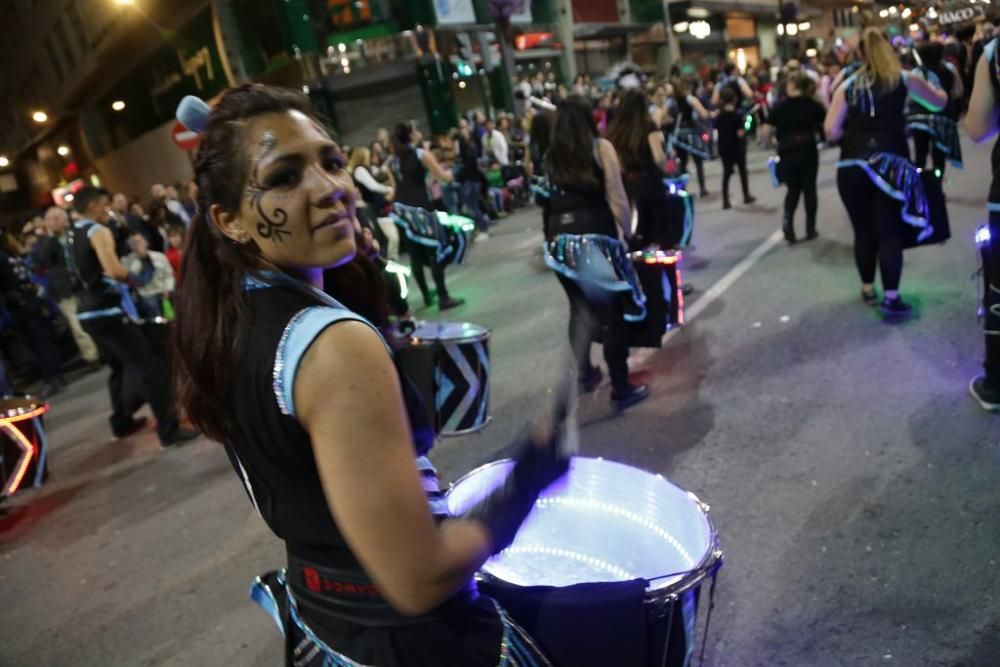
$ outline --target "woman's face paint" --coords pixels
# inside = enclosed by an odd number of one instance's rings
[[[301,112],[291,111],[263,115],[250,122],[247,134],[251,162],[239,216],[243,226],[266,259],[282,268],[322,268],[339,265],[353,258],[355,251],[355,191],[353,181],[345,168],[345,160],[339,148],[316,122]]]

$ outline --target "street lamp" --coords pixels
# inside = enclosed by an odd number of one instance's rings
[[[125,102],[121,100],[117,100],[112,103],[111,108],[115,111],[121,111],[125,109]]]
[[[32,117],[33,121],[40,124],[47,122],[48,118],[47,114],[44,111],[38,110],[33,112]]]
[[[0,156],[0,168],[5,168],[9,166],[10,162],[7,156]]]

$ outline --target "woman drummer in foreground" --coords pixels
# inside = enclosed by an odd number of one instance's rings
[[[356,241],[355,191],[341,151],[314,117],[306,99],[298,93],[254,84],[227,91],[213,111],[192,124],[203,130],[195,167],[201,214],[192,224],[177,300],[175,370],[183,406],[202,431],[223,444],[257,511],[287,547],[288,568],[256,580],[253,597],[277,618],[285,633],[288,665],[452,665],[464,667],[549,664],[532,642],[491,599],[478,595],[472,576],[489,556],[508,546],[539,492],[566,471],[567,460],[556,453],[557,429],[538,429],[520,445],[517,464],[505,483],[463,518],[451,518],[427,455],[434,437],[407,415],[418,414],[393,364],[392,356],[376,325],[340,303],[362,304],[368,314],[384,311],[371,295],[384,293],[358,281],[331,280],[330,273],[347,270],[351,276],[374,275]],[[326,271],[327,285],[339,285],[331,296],[321,291]]]

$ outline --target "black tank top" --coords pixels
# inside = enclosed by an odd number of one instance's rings
[[[600,234],[616,237],[617,233],[613,214],[607,200],[604,185],[604,172],[596,159],[592,159],[592,169],[597,184],[589,183],[559,183],[549,175],[550,184],[549,217],[547,227],[547,237],[551,238],[559,234]]]
[[[90,241],[92,235],[102,228],[100,224],[90,220],[81,220],[74,223],[72,238],[74,260],[80,283],[80,289],[77,293],[78,309],[80,313],[93,311],[112,310],[121,306],[121,294],[114,284],[105,280],[104,272]]]
[[[841,142],[841,159],[865,159],[875,153],[884,152],[909,158],[909,149],[905,131],[904,113],[907,97],[907,88],[901,79],[895,88],[889,91],[880,90],[877,84],[868,84],[863,73],[859,73],[846,84],[848,111],[844,124]]]
[[[635,159],[627,162],[623,161],[622,167],[623,171],[629,174],[648,174],[659,175],[661,171],[658,165],[655,163],[652,151],[649,144],[649,134],[641,142],[639,147],[638,154]]]
[[[291,386],[298,362],[310,343],[325,327],[344,320],[366,321],[344,307],[332,308],[305,289],[286,284],[251,279],[244,291],[244,325],[239,335],[233,385],[230,435],[226,450],[255,507],[271,529],[295,555],[325,566],[362,571],[360,565],[344,540],[330,512],[315,463],[311,440],[296,418]],[[427,425],[417,399],[404,381],[404,394],[414,434],[415,457],[424,457],[433,445],[433,433]],[[431,497],[432,510],[440,515],[444,506],[435,507]]]
[[[674,123],[681,128],[690,128],[694,127],[694,118],[693,120],[694,111],[693,107],[689,101],[687,95],[680,97],[673,97],[677,106],[677,118]]]
[[[431,204],[425,181],[426,171],[421,161],[417,150],[409,146],[399,152],[393,159],[393,167],[397,183],[395,195],[395,201],[405,205],[423,208],[430,210]]]

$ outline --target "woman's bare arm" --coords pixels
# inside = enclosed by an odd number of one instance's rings
[[[845,94],[845,88],[842,86],[836,89],[834,96],[828,109],[826,115],[824,122],[824,131],[829,141],[834,142],[838,141],[842,134],[843,128],[843,124],[846,118],[848,107]]]
[[[430,150],[423,151],[422,163],[428,170],[434,178],[443,183],[450,183],[454,177],[452,173],[443,168]]]
[[[666,158],[664,150],[664,134],[660,131],[649,133],[648,138],[649,146],[651,150],[654,162],[662,171],[666,166]]]
[[[948,100],[948,93],[919,76],[914,74],[904,73],[903,79],[908,91],[910,97],[926,108],[936,112],[944,108]]]
[[[998,129],[998,120],[995,96],[989,73],[989,64],[985,56],[981,56],[976,65],[974,76],[974,81],[968,108],[964,123],[966,131],[974,141],[980,142],[995,135]]]
[[[402,613],[417,615],[435,608],[468,581],[491,553],[491,536],[482,522],[451,518],[436,526],[415,463],[411,436],[396,372],[379,336],[367,324],[351,321],[330,326],[316,338],[302,359],[294,383],[295,413],[312,440],[316,463],[329,507],[348,545],[387,600]]]
[[[617,223],[627,237],[631,235],[631,210],[628,198],[623,184],[620,164],[615,150],[612,144],[605,139],[600,139],[598,143],[598,157],[604,173],[604,184],[607,200]]]

